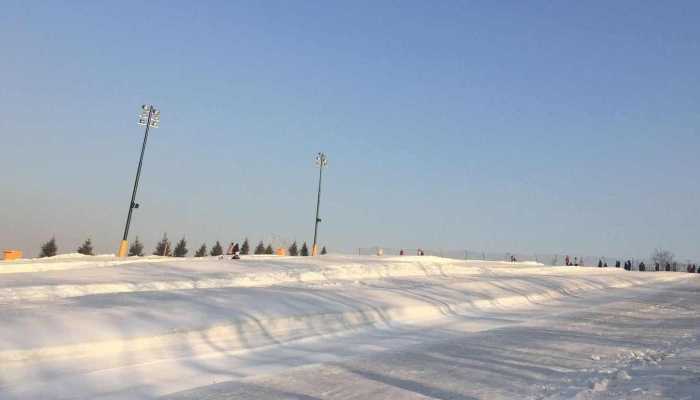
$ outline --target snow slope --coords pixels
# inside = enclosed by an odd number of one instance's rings
[[[462,261],[427,257],[245,257],[241,260],[152,258],[119,260],[105,256],[94,259],[82,258],[0,264],[0,398],[153,398],[169,394],[175,398],[455,398],[521,398],[516,393],[529,393],[535,398],[598,398],[617,391],[634,393],[636,360],[655,360],[654,368],[664,368],[664,360],[686,348],[695,354],[699,314],[684,303],[699,304],[700,279],[685,273],[638,273],[613,269],[546,267],[540,265]],[[666,393],[667,386],[646,378],[647,392]],[[683,389],[697,375],[677,373]],[[61,268],[45,267],[60,262]]]

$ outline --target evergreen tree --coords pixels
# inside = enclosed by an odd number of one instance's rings
[[[240,248],[238,243],[235,243],[232,249],[231,248],[232,254],[240,253]]]
[[[90,238],[88,238],[83,244],[83,245],[78,248],[77,252],[84,255],[90,255],[90,256],[94,255],[93,253],[93,249]]]
[[[263,243],[263,241],[260,241],[256,247],[254,251],[254,254],[259,255],[261,255],[265,253],[265,247]]]
[[[309,254],[308,246],[307,246],[306,242],[304,242],[301,248],[300,252],[300,256],[308,256]]]
[[[324,245],[321,252],[321,255],[326,255],[327,253],[326,247]]]
[[[132,244],[129,249],[129,256],[143,256],[143,244],[139,241],[138,236],[137,236]]]
[[[196,257],[202,257],[206,256],[207,252],[206,244],[202,244],[200,248],[196,251],[195,256]]]
[[[176,257],[185,257],[188,252],[188,250],[186,247],[186,241],[184,237],[176,244],[173,254]]]
[[[298,250],[296,241],[294,241],[290,247],[288,249],[288,255],[291,256],[297,256],[298,254]]]
[[[57,246],[55,241],[55,237],[53,237],[47,242],[41,245],[41,251],[39,256],[40,258],[47,257],[51,257],[56,255],[57,251]]]
[[[243,255],[248,255],[250,251],[250,247],[248,239],[246,237],[240,249],[240,254]]]
[[[221,245],[219,241],[216,241],[215,245],[212,248],[210,254],[212,256],[219,256],[223,254],[223,250]]]
[[[271,245],[268,245],[265,249],[265,253],[266,255],[270,255],[274,254],[273,249]]]
[[[171,244],[167,237],[167,233],[164,233],[163,237],[160,242],[159,241],[154,252],[153,253],[154,255],[167,256],[171,256]]]

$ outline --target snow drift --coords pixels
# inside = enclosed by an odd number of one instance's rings
[[[103,391],[125,395],[133,385],[149,383],[143,398],[198,385],[206,374],[198,373],[170,388],[162,382],[193,373],[189,366],[193,359],[228,356],[316,337],[342,336],[361,329],[392,328],[406,324],[428,324],[452,316],[492,310],[514,310],[540,306],[559,299],[612,289],[664,283],[690,279],[687,273],[632,273],[617,269],[546,267],[540,265],[462,261],[429,257],[355,257],[351,256],[297,257],[245,257],[241,260],[152,258],[119,260],[107,256],[90,261],[81,257],[70,261],[62,260],[60,269],[46,270],[55,260],[12,264],[13,271],[0,274],[0,318],[8,329],[0,330],[0,397],[37,397],[41,388],[51,388],[52,394],[71,396],[81,389],[95,398]],[[143,365],[162,361],[169,366],[160,374],[143,374]]]

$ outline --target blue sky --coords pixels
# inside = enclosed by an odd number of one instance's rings
[[[607,1],[591,2],[270,1],[232,2],[3,2],[0,27],[3,61],[0,65],[0,137],[2,141],[0,203],[0,246],[36,254],[39,243],[55,235],[62,251],[70,251],[90,235],[99,251],[115,251],[123,229],[142,136],[136,121],[140,105],[149,101],[162,109],[162,125],[150,138],[132,231],[151,247],[164,231],[173,239],[186,235],[191,249],[202,242],[279,237],[312,240],[316,177],[313,154],[325,150],[329,158],[322,203],[321,243],[342,251],[369,245],[502,251],[645,256],[656,247],[666,247],[681,257],[700,258],[700,191],[697,184],[700,142],[700,4],[696,2]]]

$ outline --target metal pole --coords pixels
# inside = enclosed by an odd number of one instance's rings
[[[319,177],[318,192],[317,201],[316,214],[314,234],[312,249],[313,255],[317,255],[317,241],[318,225],[321,220],[319,217],[321,190],[322,177],[323,165],[325,156],[321,155],[319,170]]]
[[[133,210],[136,206],[135,199],[138,187],[142,166],[145,149],[147,142],[149,130],[151,119],[153,112],[153,108],[149,109],[148,119],[146,125],[144,137],[139,161],[136,175],[131,199],[127,218],[123,237],[123,241],[127,240]]]

